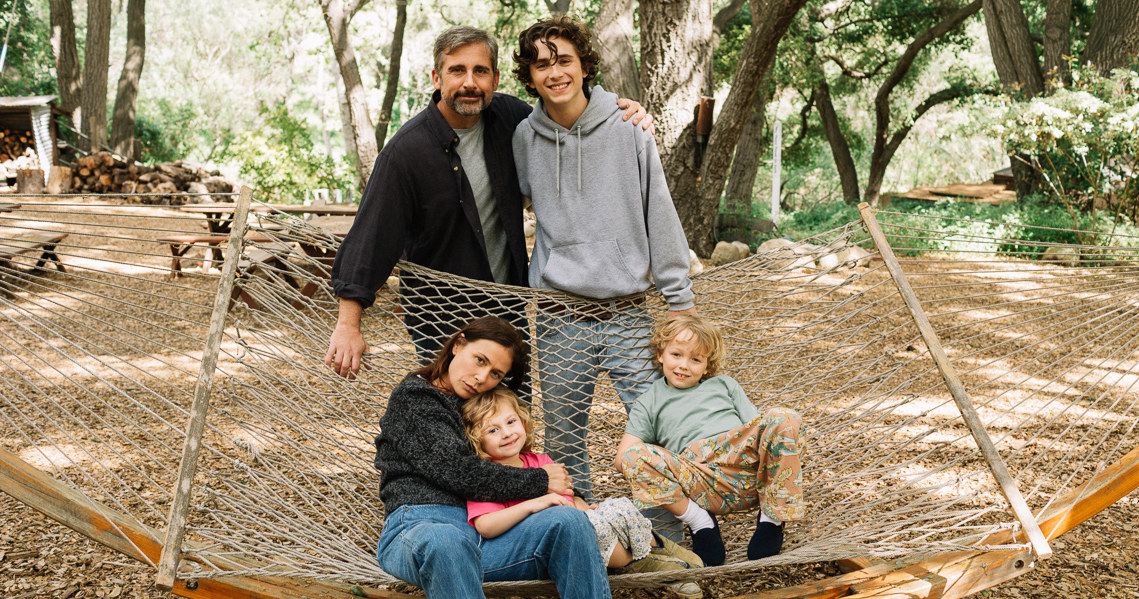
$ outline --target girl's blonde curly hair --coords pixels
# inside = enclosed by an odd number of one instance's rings
[[[523,425],[526,435],[526,440],[520,452],[531,452],[534,426],[528,410],[521,408],[516,394],[507,387],[501,386],[479,394],[463,402],[460,409],[466,436],[478,455],[485,460],[491,458],[482,448],[482,436],[481,431],[484,421],[499,410],[501,406],[512,407]]]

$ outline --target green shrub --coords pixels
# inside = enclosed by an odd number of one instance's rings
[[[1072,229],[1072,216],[1066,208],[1043,196],[1034,196],[1024,200],[999,206],[950,200],[933,203],[900,200],[878,214],[877,218],[894,252],[903,257],[932,251],[950,254],[1003,255],[1010,257],[1037,258],[1051,245],[1062,244],[1100,246],[1104,255],[1111,247],[1133,247],[1139,244],[1139,229],[1126,218],[1103,211],[1077,213],[1079,229]],[[856,209],[839,201],[815,205],[787,215],[776,235],[802,239],[826,232],[861,218]]]
[[[996,134],[1003,139],[1014,160],[1025,160],[1042,177],[1051,198],[1066,209],[1070,218],[1067,226],[1081,228],[1102,223],[1093,213],[1103,208],[1111,208],[1135,216],[1139,197],[1139,183],[1135,182],[1134,174],[1139,168],[1139,73],[1118,68],[1109,79],[1101,76],[1092,69],[1076,69],[1072,71],[1072,87],[1058,89],[1051,95],[1018,102],[1011,100],[1005,116],[995,127]],[[1086,212],[1094,215],[1090,221],[1079,215]]]
[[[199,116],[194,108],[188,103],[173,106],[165,100],[160,100],[155,107],[145,106],[137,113],[135,121],[135,136],[141,142],[143,163],[152,164],[172,161],[185,158],[194,144],[193,126]]]
[[[283,102],[275,106],[262,108],[261,115],[265,122],[262,128],[245,132],[221,152],[223,158],[239,165],[240,172],[258,191],[259,199],[272,202],[295,203],[297,198],[303,197],[305,190],[318,188],[337,189],[349,189],[354,187],[356,178],[354,168],[344,161],[339,161],[316,151],[311,132],[304,122],[290,114]]]

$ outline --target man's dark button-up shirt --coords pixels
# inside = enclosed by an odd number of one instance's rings
[[[365,309],[374,302],[375,294],[401,258],[433,269],[480,280],[493,281],[474,196],[455,148],[459,139],[437,107],[441,92],[436,91],[429,106],[401,127],[379,154],[353,225],[337,253],[332,272],[332,284],[337,297],[358,301]],[[515,128],[532,110],[528,104],[511,96],[496,93],[487,109],[480,114],[484,125],[484,156],[494,198],[507,242],[510,284],[525,285],[527,280],[526,246],[522,225],[522,200],[510,142]]]

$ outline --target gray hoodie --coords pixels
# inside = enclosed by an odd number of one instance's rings
[[[536,240],[529,270],[530,287],[557,289],[594,299],[606,299],[645,291],[655,282],[673,311],[693,307],[694,295],[688,275],[690,251],[668,189],[653,136],[620,117],[623,111],[616,106],[616,96],[598,86],[592,90],[588,106],[569,132],[549,118],[541,101],[514,132],[513,148],[522,194],[531,198],[537,220]]]

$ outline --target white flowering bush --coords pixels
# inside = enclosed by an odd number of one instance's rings
[[[1057,89],[1052,95],[1011,103],[1005,116],[995,127],[996,134],[1003,139],[1013,160],[1025,160],[1039,173],[1046,184],[1046,191],[1073,212],[1092,211],[1106,207],[1133,220],[1139,215],[1139,184],[1134,180],[1139,162],[1139,72],[1119,69],[1110,78],[1098,76],[1093,70],[1073,70],[1073,82],[1070,87]]]

